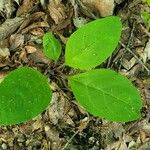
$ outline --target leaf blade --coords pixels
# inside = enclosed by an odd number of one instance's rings
[[[46,56],[50,59],[57,61],[60,56],[62,47],[61,46],[60,42],[58,41],[52,33],[48,32],[43,36],[43,47],[44,47],[43,51]]]
[[[52,92],[49,86],[46,78],[40,73],[34,69],[26,67],[22,67],[13,71],[7,75],[0,85],[0,124],[3,125],[7,125],[21,123],[29,120],[41,113],[48,105],[50,101],[52,96]]]
[[[80,28],[71,35],[67,42],[66,47],[65,61],[68,66],[78,69],[87,70],[95,67],[105,61],[112,53],[116,47],[118,43],[120,37],[121,31],[121,23],[120,18],[112,16],[111,17],[107,17],[102,19],[98,19],[87,24]]]
[[[131,84],[129,80],[113,71],[104,69],[99,69],[95,70],[89,71],[88,72],[76,75],[69,78],[69,82],[73,91],[74,94],[77,100],[87,111],[96,116],[99,116],[107,119],[112,121],[123,122],[131,121],[136,119],[139,118],[140,114],[141,102],[140,97],[135,87]],[[81,92],[82,90],[82,94],[80,94]]]

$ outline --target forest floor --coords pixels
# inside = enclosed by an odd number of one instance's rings
[[[150,13],[150,7],[145,3],[141,2],[141,0],[115,0],[115,7],[104,5],[102,9],[102,4],[99,4],[98,0],[89,0],[88,4],[83,1],[85,0],[50,0],[49,2],[45,0],[10,0],[6,1],[2,0],[0,2],[0,79],[3,79],[7,73],[21,66],[29,66],[37,69],[48,78],[51,80],[51,86],[53,89],[53,103],[47,108],[48,109],[36,118],[26,123],[12,126],[4,126],[0,127],[0,149],[25,150],[96,150],[150,150],[150,39],[150,34],[148,25],[141,15],[144,11]],[[110,68],[125,75],[138,89],[140,91],[143,103],[143,107],[141,111],[142,117],[135,121],[127,123],[117,123],[108,121],[104,119],[94,117],[83,110],[77,103],[68,87],[68,82],[62,77],[64,76],[72,71],[70,68],[63,65],[64,61],[64,49],[67,39],[79,26],[102,16],[106,16],[109,15],[119,16],[123,24],[123,29],[121,38],[117,48],[110,58],[104,63],[104,68]],[[42,52],[42,36],[48,31],[53,32],[63,45],[63,51],[61,57],[57,63],[51,61],[44,56]]]

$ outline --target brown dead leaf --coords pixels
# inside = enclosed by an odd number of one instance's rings
[[[65,20],[67,16],[66,17],[65,9],[64,5],[60,2],[62,1],[58,2],[52,1],[48,4],[48,9],[51,17],[54,21],[57,25],[58,24],[64,20]]]
[[[20,53],[19,57],[19,61],[23,60],[21,61],[26,62],[27,62],[27,54],[24,48]]]
[[[147,43],[143,53],[141,56],[143,59],[144,63],[146,63],[146,61],[150,60],[150,38],[149,41]]]
[[[73,111],[70,106],[70,104],[68,100],[63,96],[62,92],[56,92],[54,93],[53,94],[52,103],[50,107],[49,107],[47,112],[50,120],[52,124],[56,125],[56,123],[57,125],[59,121],[60,121],[64,122],[62,124],[63,126],[67,124],[68,125],[74,126],[74,123],[69,115],[69,112],[72,111]],[[73,115],[75,114],[73,113],[72,113]]]
[[[81,0],[83,3],[93,11],[98,11],[102,17],[109,16],[113,14],[114,7],[115,5],[114,4],[114,0]]]
[[[0,58],[0,68],[3,67],[10,65],[11,66],[10,62],[6,61],[7,60],[2,60],[2,58]]]
[[[89,122],[90,121],[88,117],[86,117],[80,121],[80,126],[79,124],[78,130],[80,133],[86,128]]]
[[[28,56],[30,60],[31,60],[35,63],[42,63],[49,64],[51,61],[47,58],[46,57],[43,53],[41,48],[37,47],[36,48],[36,52],[32,53]]]
[[[146,133],[142,130],[140,130],[140,136],[139,134],[141,142],[144,143],[146,138]]]
[[[123,138],[123,134],[125,131],[125,129],[124,129],[122,124],[118,123],[113,123],[107,122],[109,123],[105,122],[107,123],[103,123],[103,125],[101,129],[101,132],[102,138],[105,138],[104,145],[107,146],[112,146],[113,144],[116,140],[117,139],[121,139]]]
[[[128,61],[128,60],[124,58],[122,61],[122,65],[126,70],[130,70],[135,64],[137,61],[134,57],[132,58]]]
[[[33,129],[32,127],[32,131],[40,129],[41,131],[42,129],[42,123],[41,119],[39,119],[35,121],[32,125]]]
[[[118,142],[114,142],[113,144],[107,146],[105,150],[128,150],[126,143],[123,141],[116,141]]]
[[[33,5],[35,2],[35,0],[23,0],[22,4],[17,11],[17,16],[26,15],[28,12],[29,14],[29,12],[33,6]]]
[[[104,149],[107,150],[129,150],[130,148],[134,143],[132,145],[132,137],[128,136],[130,135],[124,134],[123,135],[118,141],[117,141],[111,144],[108,144],[106,148]],[[128,147],[127,148],[127,144],[125,143],[129,143]]]
[[[4,7],[4,0],[1,0],[0,5],[0,12],[3,11]]]
[[[31,33],[32,34],[38,37],[42,37],[44,35],[44,31],[40,28],[36,28],[30,31]]]
[[[33,23],[36,22],[42,18],[45,14],[44,12],[36,12],[32,14],[27,17],[27,19],[25,19],[23,23],[21,25],[17,32],[17,33],[21,32],[24,28],[28,26],[28,25]]]
[[[36,28],[45,27],[49,27],[48,23],[43,21],[44,22],[37,22],[30,25],[24,29],[23,29],[21,33],[23,34],[27,33],[31,30]]]
[[[46,124],[45,129],[46,136],[49,140],[50,142],[50,148],[53,150],[61,150],[62,144],[63,144],[63,140],[59,137],[59,133],[60,134],[58,130],[57,131],[55,127],[51,127],[47,125]]]
[[[6,18],[10,18],[14,10],[12,3],[12,0],[0,0],[0,13],[3,12],[6,14]]]
[[[0,57],[5,57],[10,56],[10,53],[9,49],[5,47],[6,48],[0,48]]]
[[[12,19],[8,19],[1,25],[0,26],[0,40],[3,40],[13,33],[16,29],[20,26],[24,19],[22,18],[16,17]]]
[[[24,43],[24,35],[20,34],[14,34],[10,36],[10,46],[12,50],[14,50],[19,47],[21,47]]]
[[[69,14],[68,14],[66,19],[61,22],[57,25],[55,24],[51,27],[51,31],[55,33],[56,33],[61,30],[65,28],[69,27],[68,30],[73,30],[71,29],[73,28],[69,25],[71,25],[71,20],[73,19],[71,19],[73,16],[73,9],[70,9],[69,12]],[[69,31],[69,32],[70,32],[71,31]]]
[[[6,76],[7,76],[8,72],[1,71],[0,74],[0,83],[3,81]]]
[[[0,41],[0,45],[1,49],[3,47],[9,47],[10,46],[9,39],[8,37],[7,39]]]
[[[28,46],[30,45],[26,46],[25,45],[25,49],[28,54],[30,54],[36,52],[38,50],[33,46]]]
[[[5,10],[7,18],[10,18],[14,10],[13,11],[14,8],[13,7],[12,0],[9,0],[5,1]]]

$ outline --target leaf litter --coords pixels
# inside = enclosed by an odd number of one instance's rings
[[[124,150],[128,149],[135,150],[145,150],[150,148],[150,125],[149,121],[150,117],[150,77],[148,73],[150,69],[149,52],[149,41],[150,35],[145,23],[141,17],[141,13],[140,10],[149,10],[149,7],[147,6],[139,0],[128,1],[122,0],[92,0],[88,1],[84,0],[73,0],[69,1],[61,0],[54,0],[50,1],[40,0],[33,0],[7,1],[1,0],[0,7],[0,76],[0,80],[4,79],[8,72],[20,66],[28,66],[37,68],[52,81],[50,86],[52,86],[54,91],[53,98],[53,103],[38,117],[26,123],[14,126],[0,127],[0,149],[48,149],[57,150],[62,149],[81,150],[96,150],[100,149],[109,150]],[[103,65],[119,71],[120,73],[124,74],[134,82],[141,94],[143,101],[143,107],[141,111],[142,115],[141,119],[133,122],[125,123],[113,123],[100,118],[96,118],[86,113],[73,99],[74,99],[65,79],[65,74],[69,74],[73,71],[67,68],[62,65],[64,61],[64,55],[60,58],[59,62],[55,63],[47,59],[42,52],[42,36],[48,31],[53,32],[63,44],[63,47],[72,32],[86,22],[102,16],[112,15],[113,14],[122,17],[123,27],[121,41],[112,57]]]

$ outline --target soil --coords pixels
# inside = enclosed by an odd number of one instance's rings
[[[115,51],[112,55],[103,65],[103,67],[112,69],[128,77],[140,92],[142,98],[143,106],[141,112],[142,117],[136,121],[125,123],[121,123],[111,122],[107,120],[90,115],[77,104],[65,78],[66,76],[75,72],[71,68],[64,66],[64,55],[65,45],[68,38],[80,25],[100,17],[103,11],[94,7],[93,9],[79,0],[61,0],[54,0],[50,1],[46,0],[12,0],[4,1],[2,0],[0,8],[0,79],[2,79],[11,71],[19,67],[28,66],[37,69],[50,80],[50,84],[53,90],[53,101],[44,112],[32,120],[28,122],[17,125],[0,127],[0,149],[17,150],[91,150],[150,150],[150,53],[149,42],[150,34],[148,25],[141,15],[144,10],[150,13],[150,7],[145,3],[140,0],[116,0],[113,13],[112,15],[118,16],[121,18],[123,25],[123,29],[120,41]],[[46,58],[42,52],[42,36],[48,31],[53,32],[63,46],[63,51],[58,62],[52,61]]]

